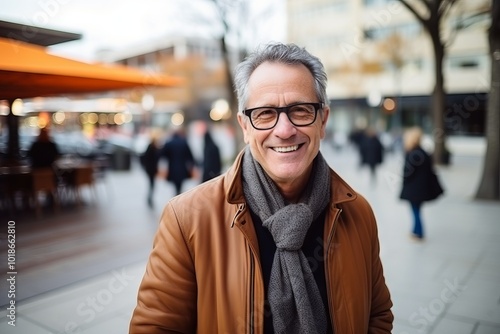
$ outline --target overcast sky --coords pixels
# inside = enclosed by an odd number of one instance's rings
[[[54,52],[65,56],[88,61],[94,60],[96,51],[103,49],[120,49],[173,33],[194,31],[204,34],[209,33],[204,29],[191,25],[187,25],[178,18],[185,17],[186,1],[205,13],[210,12],[211,7],[204,7],[211,1],[205,0],[0,0],[0,20],[10,21],[59,30],[82,34],[83,38],[78,41],[65,43],[51,48]],[[255,43],[270,40],[279,40],[283,38],[284,22],[281,17],[282,10],[280,1],[251,0],[251,22],[258,22],[255,18],[261,18]]]

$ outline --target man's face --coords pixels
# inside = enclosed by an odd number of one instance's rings
[[[327,105],[323,109],[323,113],[319,112],[316,120],[311,126],[297,127],[292,124],[285,113],[280,113],[277,125],[273,128],[268,130],[255,130],[246,115],[238,114],[238,120],[243,130],[245,143],[249,144],[253,156],[258,161],[269,176],[278,184],[295,184],[308,179],[313,161],[320,149],[320,140],[324,138],[326,122],[329,115],[329,109]],[[307,68],[303,65],[288,65],[276,63],[266,62],[255,69],[249,80],[248,100],[246,105],[246,109],[265,106],[281,107],[300,102],[327,102],[319,101],[315,94],[313,77]]]

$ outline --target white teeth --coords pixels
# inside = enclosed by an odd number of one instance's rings
[[[299,147],[299,145],[293,145],[295,146],[279,147],[275,147],[274,150],[281,153],[285,152],[289,152],[297,150]]]

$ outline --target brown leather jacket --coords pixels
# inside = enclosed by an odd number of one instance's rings
[[[231,169],[223,175],[205,183],[172,199],[165,207],[144,277],[138,293],[138,302],[131,319],[130,333],[229,333],[250,333],[261,334],[263,330],[264,302],[264,285],[259,260],[259,248],[250,213],[244,198],[241,179],[241,152]],[[356,193],[332,170],[332,198],[325,225],[325,254],[318,255],[326,257],[325,266],[330,314],[335,334],[361,333],[391,333],[393,316],[391,310],[392,305],[379,256],[379,246],[376,222],[370,206],[363,197]]]

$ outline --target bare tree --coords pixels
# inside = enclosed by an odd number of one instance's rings
[[[234,82],[232,70],[234,66],[231,60],[234,54],[235,61],[238,62],[245,57],[247,50],[241,45],[237,43],[235,52],[231,53],[228,47],[227,39],[232,32],[237,36],[237,40],[240,41],[241,33],[240,29],[243,25],[239,26],[235,24],[231,24],[230,14],[236,14],[236,17],[243,18],[245,14],[245,10],[248,5],[247,0],[239,0],[235,1],[227,0],[210,0],[216,6],[220,21],[223,27],[223,32],[219,39],[220,46],[225,66],[226,82],[229,95],[229,105],[232,113],[231,118],[231,124],[236,129],[239,127],[237,119],[238,105],[237,99],[234,88]],[[237,152],[244,145],[241,131],[235,131]],[[241,23],[243,20],[237,20]]]
[[[488,32],[489,48],[491,63],[491,83],[488,98],[486,122],[486,137],[487,145],[481,181],[476,194],[476,199],[481,199],[500,200],[500,101],[500,0],[492,0],[491,13],[491,25]]]
[[[230,123],[236,130],[239,126],[237,120],[237,100],[234,89],[233,76],[233,70],[236,64],[246,56],[247,50],[247,42],[243,36],[243,31],[248,28],[248,12],[249,0],[199,0],[197,1],[179,1],[179,3],[184,9],[182,12],[182,19],[186,25],[195,25],[200,28],[204,32],[212,36],[218,40],[224,65],[224,73],[229,106],[232,113]],[[243,148],[243,139],[240,131],[235,131],[236,148]]]
[[[434,141],[435,145],[434,154],[434,160],[438,165],[444,162],[443,158],[446,151],[446,135],[444,125],[445,95],[446,95],[444,87],[443,66],[443,62],[445,55],[445,47],[446,43],[442,34],[441,26],[443,19],[450,11],[453,6],[460,1],[456,0],[424,0],[416,2],[411,2],[408,0],[399,0],[416,18],[420,22],[431,38],[435,62],[434,74],[435,80],[435,85],[432,94],[432,105],[434,132]]]

